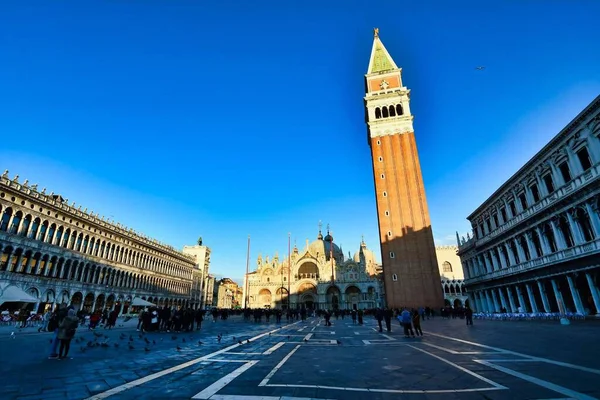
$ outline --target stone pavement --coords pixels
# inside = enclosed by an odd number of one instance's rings
[[[600,348],[597,344],[599,324],[593,321],[564,326],[551,322],[521,322],[475,321],[476,326],[466,327],[463,320],[443,320],[423,321],[424,338],[405,339],[396,321],[391,332],[378,333],[375,320],[367,319],[364,326],[353,325],[349,319],[332,320],[333,326],[326,328],[318,318],[283,326],[247,323],[239,320],[205,323],[201,334],[147,334],[148,345],[132,330],[124,329],[108,333],[109,344],[118,343],[119,347],[87,347],[86,343],[73,344],[73,360],[46,360],[49,335],[32,335],[15,339],[0,338],[1,351],[9,361],[1,366],[5,384],[0,389],[1,399],[135,399],[160,399],[267,400],[300,398],[333,399],[427,399],[431,398],[490,399],[545,399],[566,398],[591,399],[600,397]],[[129,334],[133,337],[133,350],[128,349]],[[223,333],[221,344],[216,341],[217,333]],[[85,340],[91,339],[92,333],[84,333]]]

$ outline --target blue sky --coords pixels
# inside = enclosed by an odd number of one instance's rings
[[[600,54],[596,35],[600,3],[591,1],[419,1],[172,1],[125,1],[39,1],[3,3],[0,17],[0,167],[84,206],[176,247],[194,243],[200,234],[213,250],[211,270],[240,280],[245,270],[247,237],[250,233],[252,267],[257,254],[287,253],[287,232],[303,246],[306,239],[315,240],[318,221],[331,224],[335,240],[347,252],[357,250],[361,235],[379,254],[372,172],[363,111],[364,79],[372,42],[372,27],[379,27],[381,38],[397,64],[403,67],[404,84],[411,89],[411,107],[436,243],[453,244],[455,230],[464,233],[470,228],[465,218],[600,92]]]

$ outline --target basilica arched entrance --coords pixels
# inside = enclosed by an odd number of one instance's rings
[[[349,286],[345,291],[346,297],[347,309],[355,309],[359,308],[359,304],[360,300],[361,292],[359,288],[355,286]]]
[[[311,294],[306,294],[302,296],[301,304],[302,302],[302,307],[308,310],[313,310],[315,307],[315,299],[313,295]]]
[[[326,293],[327,303],[327,307],[332,310],[337,310],[341,307],[339,307],[340,297],[340,291],[338,287],[334,286],[330,286],[327,291]]]
[[[317,289],[315,285],[309,282],[304,282],[299,286],[297,291],[300,301],[300,307],[308,309],[315,309],[316,301]]]

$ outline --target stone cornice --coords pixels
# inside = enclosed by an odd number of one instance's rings
[[[566,145],[569,140],[570,135],[575,134],[582,128],[582,124],[586,122],[595,113],[600,113],[600,96],[598,96],[537,153],[528,161],[490,196],[474,211],[466,218],[470,221],[472,221],[481,214],[500,198],[501,198],[517,184],[522,184],[523,180],[528,179],[528,175],[541,166],[547,163],[549,159],[554,159],[560,156],[560,152],[564,149],[560,146]]]

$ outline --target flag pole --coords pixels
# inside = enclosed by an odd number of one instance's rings
[[[248,278],[249,271],[250,251],[250,235],[248,235],[247,254],[246,276],[246,286],[245,291],[246,289],[246,295],[245,308],[249,308],[248,305],[249,296],[248,289],[248,282],[249,276]]]
[[[288,279],[287,298],[288,312],[290,309],[290,296],[291,298],[290,290],[290,286],[291,266],[291,233],[288,233]]]

